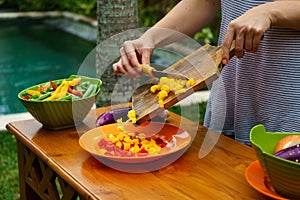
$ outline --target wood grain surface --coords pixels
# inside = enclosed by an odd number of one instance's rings
[[[189,199],[202,199],[206,200],[217,199],[245,199],[249,200],[253,199],[258,200],[267,198],[256,191],[248,184],[244,176],[245,170],[256,158],[253,150],[249,147],[231,139],[221,135],[216,145],[210,153],[205,157],[201,159],[198,157],[199,149],[206,134],[218,134],[178,115],[171,113],[166,123],[174,124],[190,132],[193,136],[193,142],[186,152],[174,162],[160,169],[154,171],[141,173],[130,173],[117,170],[110,167],[104,164],[92,156],[81,148],[78,143],[80,135],[89,129],[87,125],[84,124],[79,127],[56,131],[52,131],[42,128],[42,125],[35,120],[31,120],[12,122],[7,125],[8,130],[21,142],[24,144],[42,159],[48,165],[57,172],[59,176],[74,187],[86,199],[116,200],[123,199],[141,199],[145,200],[162,199],[172,199],[176,200]],[[111,107],[96,109],[96,116],[113,108]],[[144,163],[145,168],[154,163]]]
[[[203,46],[184,58],[180,60],[164,70],[164,72],[175,73],[181,74],[189,78],[193,78],[195,81],[195,85],[188,88],[186,92],[176,95],[174,93],[170,92],[168,97],[164,101],[164,106],[163,108],[159,106],[156,94],[150,93],[150,88],[157,80],[153,79],[137,88],[132,95],[132,103],[137,115],[137,124],[141,124],[141,123],[150,119],[159,114],[161,111],[170,107],[186,97],[203,88],[218,78],[222,69],[221,60],[221,54],[222,50],[221,46],[213,46],[206,44],[208,45]]]

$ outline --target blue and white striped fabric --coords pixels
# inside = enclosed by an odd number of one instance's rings
[[[249,133],[252,127],[258,124],[264,124],[268,131],[300,131],[300,31],[273,27],[266,33],[257,53],[246,53],[242,59],[232,58],[229,63],[223,70],[219,79],[213,83],[210,97],[207,108],[204,125],[215,130],[228,134],[234,134],[236,139],[241,142],[249,144]],[[232,20],[241,15],[250,8],[267,2],[269,1],[243,0],[222,0],[222,20],[219,43],[220,45],[224,37],[228,23]]]

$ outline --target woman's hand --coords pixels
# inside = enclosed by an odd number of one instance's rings
[[[269,13],[266,8],[266,4],[263,5],[255,7],[249,10],[244,14],[229,23],[223,43],[222,54],[222,60],[223,64],[228,64],[229,58],[229,54],[230,48],[233,42],[235,42],[235,54],[237,58],[242,58],[244,54],[244,49],[249,52],[257,52],[259,44],[262,38],[264,33],[271,27],[271,18]]]
[[[128,77],[132,78],[135,77],[140,78],[141,76],[142,70],[140,66],[142,64],[150,64],[150,59],[152,52],[153,54],[154,46],[151,41],[142,37],[136,40],[126,41],[125,41],[123,45],[120,50],[120,53],[121,57],[119,61],[112,66],[115,73],[121,73]]]
[[[140,77],[142,71],[139,64],[150,64],[150,57],[155,47],[163,46],[182,39],[187,36],[192,36],[210,22],[212,19],[220,9],[220,0],[183,0],[178,2],[178,3],[171,11],[144,34],[139,39],[125,42],[120,50],[121,56],[120,60],[117,63],[113,64],[113,70],[117,73],[122,73],[129,77]]]

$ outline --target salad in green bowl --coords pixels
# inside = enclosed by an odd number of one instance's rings
[[[100,79],[76,75],[72,75],[68,78],[67,78],[45,82],[25,89],[18,94],[18,98],[32,116],[38,121],[43,124],[44,128],[56,130],[75,126],[75,124],[81,123],[91,109],[100,91],[102,83]]]

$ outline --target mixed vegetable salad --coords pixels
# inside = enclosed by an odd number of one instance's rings
[[[98,88],[98,85],[88,80],[85,80],[80,77],[69,77],[71,78],[60,80],[54,81],[50,81],[31,88],[26,90],[22,95],[22,99],[27,100],[37,101],[62,100],[71,100],[88,97],[94,95]]]

